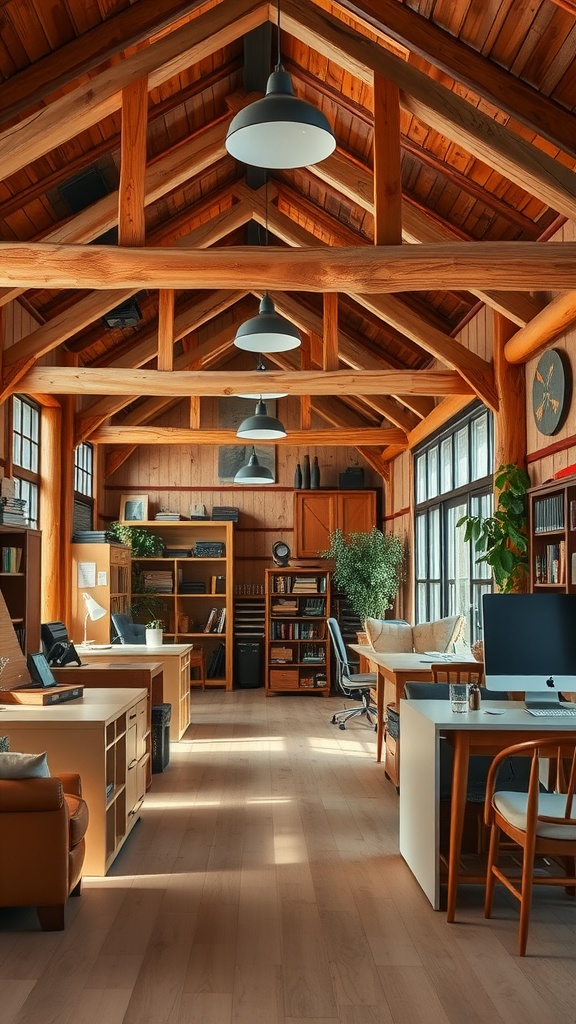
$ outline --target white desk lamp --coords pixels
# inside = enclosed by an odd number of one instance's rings
[[[88,619],[94,621],[98,620],[107,615],[107,610],[100,605],[87,593],[83,593],[82,597],[83,597],[87,609],[84,624],[84,629],[83,644],[87,644],[87,629]]]

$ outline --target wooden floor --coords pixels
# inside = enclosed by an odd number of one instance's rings
[[[576,1019],[576,908],[561,891],[537,890],[527,958],[516,957],[517,911],[505,893],[497,898],[494,920],[482,919],[482,887],[472,885],[462,891],[457,924],[447,925],[443,913],[433,911],[397,852],[397,794],[375,761],[375,734],[360,721],[340,731],[329,722],[340,701],[312,696],[265,698],[262,690],[193,692],[193,725],[180,743],[172,746],[170,766],[155,776],[139,823],[106,879],[86,879],[81,897],[68,902],[66,931],[41,934],[32,910],[0,910],[0,1024],[224,1024],[446,1024],[572,1024]]]

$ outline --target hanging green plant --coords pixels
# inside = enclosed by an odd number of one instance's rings
[[[371,531],[363,533],[351,533],[346,536],[338,529],[329,536],[331,548],[321,553],[322,557],[333,560],[335,564],[334,581],[336,585],[348,599],[352,608],[363,622],[367,617],[384,618],[385,613],[392,605],[405,575],[405,552],[403,543],[394,534],[385,534],[374,526]]]
[[[523,592],[527,589],[529,563],[528,559],[527,518],[527,492],[530,485],[530,479],[526,471],[513,464],[506,464],[499,467],[494,483],[496,488],[500,491],[497,506],[492,516],[485,517],[465,515],[456,523],[458,527],[465,527],[464,541],[472,543],[479,554],[475,564],[485,563],[491,567],[497,587],[502,593]]]

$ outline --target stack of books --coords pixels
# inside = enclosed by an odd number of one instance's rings
[[[185,558],[190,557],[191,549],[187,548],[169,548],[165,547],[163,551],[163,557],[170,558]]]
[[[316,576],[296,576],[293,581],[292,592],[295,593],[318,593],[318,582]]]
[[[155,514],[155,521],[179,521],[184,520],[188,518],[176,512],[166,510],[161,510]]]
[[[11,496],[2,496],[0,499],[0,524],[27,527],[27,518],[25,514],[26,504],[26,500]]]
[[[173,576],[171,572],[166,570],[148,570],[143,573],[143,578],[144,586],[147,591],[154,591],[160,593],[173,593],[174,585]]]
[[[211,517],[213,521],[228,521],[239,522],[239,510],[237,507],[227,506],[213,506]]]
[[[78,530],[73,533],[72,541],[75,543],[109,543],[121,545],[121,541],[110,532],[106,531],[92,530]]]
[[[203,632],[206,633],[223,633],[224,631],[226,615],[226,610],[224,607],[220,608],[213,607],[208,616]]]
[[[199,581],[179,581],[179,593],[184,594],[202,594],[206,593],[206,583]]]

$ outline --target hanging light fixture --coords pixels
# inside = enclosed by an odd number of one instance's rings
[[[260,353],[287,351],[301,346],[301,337],[296,327],[289,321],[276,312],[273,301],[266,291],[261,300],[258,314],[239,326],[234,339],[234,345],[242,350]],[[265,245],[268,246],[268,178],[266,178],[265,199]]]
[[[272,440],[287,436],[285,428],[277,418],[268,415],[265,403],[260,399],[256,405],[255,414],[244,420],[240,425],[237,431],[237,437],[250,440]]]
[[[235,115],[228,129],[226,140],[226,148],[233,157],[252,166],[279,169],[286,169],[310,166],[327,158],[335,149],[336,141],[328,120],[322,112],[307,102],[295,96],[290,76],[282,66],[280,48],[280,0],[278,0],[277,29],[278,56],[275,70],[269,75],[265,96],[245,107]]]
[[[248,463],[239,469],[234,478],[234,483],[255,485],[260,484],[269,484],[274,482],[274,477],[272,471],[268,468],[260,465],[256,453],[254,446]]]
[[[267,391],[264,383],[261,389],[258,393],[242,394],[237,397],[257,400],[264,397],[270,400],[287,397],[287,393],[276,393]],[[267,372],[267,368],[263,361],[261,354],[256,368],[258,372],[265,376]]]

